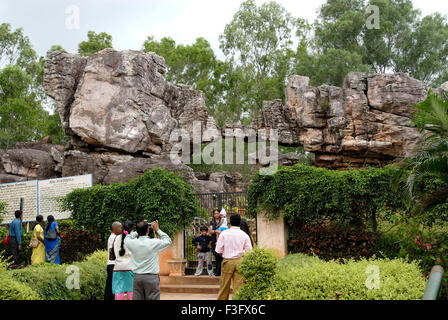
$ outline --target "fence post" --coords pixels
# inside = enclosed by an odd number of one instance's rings
[[[431,271],[425,290],[422,300],[436,300],[439,293],[443,276],[444,272],[444,268],[439,265],[435,265],[431,270]]]
[[[221,212],[222,208],[222,193],[218,193],[218,200],[217,198],[218,204],[218,210],[220,210]]]

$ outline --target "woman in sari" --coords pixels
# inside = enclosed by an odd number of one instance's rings
[[[42,215],[38,215],[35,220],[39,223],[34,227],[32,237],[33,239],[37,239],[38,243],[37,247],[32,249],[31,261],[31,265],[36,265],[40,263],[44,263],[46,260],[45,248],[44,239],[44,230],[42,226],[43,224],[43,217]]]
[[[58,224],[52,215],[47,216],[47,225],[45,231],[45,241],[46,261],[50,263],[60,264],[59,250],[61,241],[59,236],[60,234]]]

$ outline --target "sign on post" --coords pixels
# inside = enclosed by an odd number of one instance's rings
[[[36,216],[40,214],[45,218],[49,215],[53,215],[57,220],[70,218],[70,212],[60,212],[58,199],[66,195],[75,189],[92,187],[92,174],[85,175],[59,178],[44,180],[37,180],[14,183],[0,184],[0,202],[5,202],[8,204],[7,208],[7,213],[3,220],[3,223],[10,223],[14,218],[14,212],[23,206],[23,222],[31,222],[35,221]]]

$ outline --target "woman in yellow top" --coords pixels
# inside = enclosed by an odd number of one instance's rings
[[[41,263],[44,263],[46,260],[46,258],[44,240],[44,231],[42,226],[43,224],[43,217],[42,215],[38,215],[35,220],[39,223],[34,227],[32,238],[37,239],[39,243],[37,247],[33,249],[31,259],[31,264],[34,265]]]

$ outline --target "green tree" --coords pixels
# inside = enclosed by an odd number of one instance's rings
[[[395,62],[395,69],[404,72],[408,72],[414,77],[423,81],[427,84],[436,87],[448,80],[448,22],[446,18],[437,13],[425,17],[415,23],[414,29],[411,33],[407,34]]]
[[[0,25],[0,68],[4,67],[7,65],[17,65],[25,69],[29,67],[36,60],[37,56],[32,46],[28,37],[24,35],[22,27],[12,31],[10,23],[4,23]]]
[[[4,94],[0,95],[0,147],[8,149],[19,141],[35,141],[42,138],[45,134],[45,120],[49,114],[42,108],[36,92],[32,91],[33,83],[33,78],[18,66],[9,65],[0,71],[0,86],[2,87]]]
[[[310,76],[312,84],[317,85],[323,82],[333,85],[341,85],[346,73],[350,71],[359,71],[379,73],[392,72],[408,72],[412,77],[423,80],[426,84],[436,86],[448,79],[448,20],[439,14],[434,14],[422,18],[419,10],[414,8],[411,0],[329,0],[320,7],[318,17],[313,25],[314,35],[309,41],[309,47],[305,49],[301,47],[297,50],[295,71],[303,75]],[[379,28],[372,28],[367,23],[368,19],[373,13],[370,6],[376,6],[379,10]]]
[[[48,109],[54,109],[54,102],[44,92],[43,85],[44,65],[45,61],[44,57],[38,57],[34,50],[28,37],[24,35],[23,29],[12,30],[10,24],[6,23],[0,25],[0,84],[4,93],[0,95],[0,148],[9,148],[17,141],[34,141],[47,135],[51,135],[53,142],[62,143],[64,138],[58,114],[50,114],[45,110],[44,106]]]
[[[235,102],[241,106],[233,106],[232,109],[244,112],[248,111],[252,117],[256,117],[259,109],[261,109],[263,101],[278,98],[284,98],[285,79],[290,73],[294,54],[292,47],[296,28],[305,24],[303,20],[296,19],[284,8],[276,2],[265,3],[258,7],[253,0],[243,2],[230,23],[225,26],[224,32],[220,36],[220,46],[232,68],[236,73],[229,76],[229,82],[247,90],[242,90],[241,96],[235,97]],[[241,81],[245,83],[235,83]]]
[[[79,43],[78,48],[78,53],[83,56],[90,56],[97,52],[102,50],[106,48],[113,48],[112,43],[112,36],[104,32],[98,33],[98,34],[93,31],[88,31],[87,36],[89,40]]]

